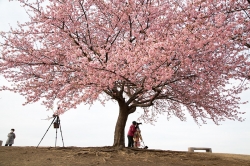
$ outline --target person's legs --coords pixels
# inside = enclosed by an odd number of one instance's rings
[[[132,146],[131,145],[130,136],[127,136],[128,140],[128,147]]]
[[[133,137],[131,136],[127,136],[128,138],[128,147],[133,147],[133,142],[134,144],[133,140]]]
[[[135,141],[134,144],[136,148],[140,148],[138,147],[140,146],[139,141]]]

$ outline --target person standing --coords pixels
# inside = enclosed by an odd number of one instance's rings
[[[15,133],[13,132],[16,130],[12,129],[11,129],[10,133],[8,135],[7,134],[8,138],[6,142],[5,146],[12,146],[13,143],[14,145],[14,140],[16,137]]]
[[[134,143],[133,136],[134,138],[134,134],[136,130],[136,126],[137,122],[135,121],[133,121],[131,126],[130,127],[127,135],[128,139],[128,147],[133,147]]]
[[[135,131],[133,139],[134,141],[134,147],[139,148],[140,146],[140,141],[144,141],[142,139],[141,133],[141,131],[138,125],[136,128],[136,133]]]

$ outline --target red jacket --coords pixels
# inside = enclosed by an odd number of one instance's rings
[[[130,127],[127,135],[130,136],[134,136],[134,134],[136,130],[135,126],[132,124]]]

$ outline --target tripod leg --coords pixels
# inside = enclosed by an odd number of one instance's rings
[[[42,138],[36,148],[38,147],[45,136],[49,129],[53,123],[56,117],[52,120],[52,123],[50,125]]]
[[[56,148],[57,136],[57,127],[56,130],[56,135],[55,142],[55,146]]]
[[[61,135],[63,146],[64,148],[63,134],[62,136],[61,124],[59,119],[59,123]]]

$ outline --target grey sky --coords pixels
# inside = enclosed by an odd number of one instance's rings
[[[241,106],[241,110],[247,112],[243,117],[247,119],[244,122],[230,121],[221,122],[222,125],[218,126],[209,121],[207,125],[197,126],[189,115],[186,122],[181,122],[178,118],[173,118],[168,121],[164,115],[159,115],[158,121],[153,125],[143,123],[141,127],[144,143],[151,149],[157,149],[186,151],[189,146],[206,147],[211,147],[213,152],[222,153],[250,154],[250,113],[249,108],[250,104]],[[111,101],[104,107],[97,102],[90,109],[88,105],[80,105],[77,109],[73,109],[60,116],[63,137],[65,146],[76,146],[80,147],[99,146],[111,146],[113,142],[114,130],[118,114],[118,108],[117,104]],[[21,95],[8,92],[0,92],[0,139],[5,143],[8,134],[11,128],[15,128],[17,137],[14,146],[37,146],[42,137],[45,133],[52,121],[53,120],[41,120],[53,115],[53,111],[48,111],[38,103],[22,106],[25,100]],[[17,2],[10,2],[7,0],[0,0],[0,31],[7,31],[10,23],[14,27],[17,21],[23,22],[28,19],[24,11]],[[39,146],[55,146],[56,128],[55,130],[52,125]],[[129,116],[125,132],[127,132],[128,128],[132,121],[137,119],[140,115],[140,110]],[[62,146],[61,134],[58,129],[57,138],[57,145]],[[250,91],[241,95],[243,101],[249,100]],[[0,77],[0,85],[6,82]]]

